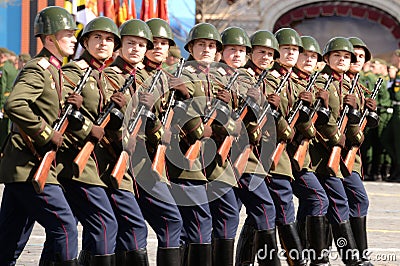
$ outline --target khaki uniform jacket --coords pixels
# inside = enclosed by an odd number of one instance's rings
[[[35,148],[36,152],[42,151],[42,157],[46,150],[45,146],[50,149],[49,143],[54,133],[52,127],[59,115],[60,109],[60,101],[61,95],[58,93],[62,87],[59,73],[61,66],[61,62],[56,58],[45,48],[38,55],[26,64],[17,77],[15,84],[11,92],[5,105],[5,111],[13,123],[12,135],[5,148],[4,153],[4,157],[1,162],[0,169],[0,183],[24,182],[31,181],[35,173],[40,161],[33,153],[21,136],[21,129],[30,138],[31,142]],[[56,177],[56,171],[52,165],[46,183],[58,184]]]

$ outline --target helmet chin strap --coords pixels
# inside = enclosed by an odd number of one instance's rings
[[[51,35],[50,36],[50,37],[55,45],[56,48],[59,53],[62,57],[67,57],[70,55],[65,54],[65,52],[61,49],[57,39],[56,38],[54,34],[53,34]]]

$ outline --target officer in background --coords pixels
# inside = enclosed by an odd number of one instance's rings
[[[25,64],[30,60],[31,60],[31,58],[30,54],[26,53],[21,53],[20,55],[19,53],[18,60],[18,70],[22,69]]]
[[[12,89],[13,84],[18,72],[13,63],[9,59],[9,51],[5,48],[0,48],[0,153],[2,148],[5,144],[6,139],[10,131],[9,119],[8,118],[4,111],[4,106],[7,99]]]
[[[14,265],[27,242],[35,221],[45,228],[46,238],[39,264],[44,265],[79,265],[76,259],[78,250],[78,233],[75,219],[56,177],[56,168],[51,166],[47,180],[42,193],[36,193],[31,181],[45,152],[53,148],[58,148],[62,145],[63,137],[60,132],[53,130],[52,126],[57,119],[63,105],[71,103],[78,109],[82,103],[82,98],[74,94],[65,101],[62,95],[63,81],[60,77],[63,57],[73,54],[76,41],[74,34],[75,30],[75,24],[73,18],[65,9],[53,6],[45,8],[37,14],[34,23],[35,36],[40,38],[44,47],[36,57],[26,64],[19,74],[13,88],[5,105],[5,111],[13,123],[11,136],[5,147],[4,156],[0,166],[0,182],[5,184],[0,212],[0,265]]]
[[[64,77],[66,81],[64,85],[64,94],[70,93],[82,78],[88,69],[92,69],[89,77],[82,90],[83,104],[80,111],[84,117],[84,122],[82,128],[77,130],[72,129],[68,130],[65,144],[57,155],[57,167],[59,171],[58,179],[64,188],[67,200],[78,220],[83,225],[82,249],[79,256],[79,262],[83,265],[115,265],[115,256],[116,238],[118,230],[118,224],[106,191],[107,186],[100,178],[100,174],[97,163],[96,156],[90,156],[81,174],[74,171],[73,161],[87,141],[91,141],[96,144],[104,137],[104,128],[94,123],[110,98],[115,102],[117,107],[121,108],[118,99],[114,99],[107,88],[108,84],[103,71],[112,55],[113,51],[118,49],[121,43],[118,28],[112,20],[106,17],[97,17],[86,25],[79,41],[84,50],[80,58],[63,66]]]

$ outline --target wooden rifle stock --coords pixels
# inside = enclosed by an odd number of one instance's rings
[[[126,151],[122,151],[110,175],[112,184],[117,190],[120,185],[124,175],[127,169],[129,158],[130,154]],[[137,135],[143,123],[142,119],[142,115],[146,108],[144,105],[139,105],[135,114],[134,118],[129,121],[127,128],[129,138],[136,138]],[[152,94],[155,88],[156,84],[161,76],[163,70],[159,69],[153,77],[150,87],[148,92]]]
[[[334,146],[331,153],[330,157],[328,161],[328,170],[332,175],[336,176],[338,172],[340,164],[342,147],[338,146]],[[342,114],[339,119],[337,124],[339,130],[341,134],[344,134],[347,124],[348,119],[347,114],[349,112],[350,106],[346,105],[343,110]],[[353,79],[352,87],[351,88],[349,92],[349,94],[353,94],[357,83],[359,78],[359,73],[357,73]]]
[[[39,167],[35,173],[32,180],[35,191],[39,194],[43,192],[44,187],[52,164],[56,156],[57,149],[52,149],[46,152],[40,163]],[[64,107],[64,109],[60,118],[55,125],[53,129],[59,133],[64,134],[68,126],[68,115],[73,111],[74,107],[72,104],[69,104]],[[75,94],[80,94],[84,85],[85,85],[91,73],[92,69],[90,66],[85,72],[82,78],[73,90]]]
[[[300,171],[302,169],[308,148],[310,139],[303,138],[294,155],[292,163],[293,166],[296,171]],[[322,103],[322,99],[318,98],[315,103],[310,116],[311,116],[311,121],[314,125],[318,118],[318,115],[317,110],[321,107]],[[323,90],[327,91],[329,87],[329,86],[333,79],[333,75],[330,75],[327,81],[324,86]]]
[[[190,146],[186,152],[185,155],[189,163],[189,168],[192,168],[194,162],[197,158],[199,154],[201,148],[202,142],[201,140],[196,140],[194,144],[190,145]],[[213,101],[213,107],[205,117],[203,121],[204,124],[210,127],[217,116],[217,113],[220,105],[222,104],[220,100],[216,101]],[[231,77],[227,85],[226,85],[224,89],[228,91],[230,91],[239,74],[238,72],[235,72]],[[225,156],[227,157],[228,150]]]
[[[88,140],[85,144],[73,162],[73,169],[74,175],[78,177],[82,174],[83,170],[87,163],[91,154],[93,151],[96,144],[93,140]],[[115,106],[115,104],[113,101],[109,101],[103,112],[100,115],[95,123],[96,126],[99,126],[104,129],[107,125],[110,120],[110,113]],[[135,76],[136,75],[132,74],[126,79],[124,85],[117,91],[124,93],[126,89],[132,85],[135,80]]]
[[[347,154],[344,162],[347,168],[350,173],[352,172],[357,152],[358,152],[359,147],[357,146],[352,146],[348,153]],[[365,110],[364,110],[359,124],[361,132],[362,131],[364,131],[367,124],[367,116],[369,112],[369,111],[366,107]],[[381,87],[383,80],[384,79],[380,78],[376,81],[374,88],[374,90],[371,96],[371,99],[375,99]]]
[[[165,168],[165,158],[166,150],[167,148],[165,144],[161,143],[157,147],[156,153],[153,160],[152,166],[152,170],[156,172],[161,177]],[[176,90],[171,90],[170,98],[167,109],[162,120],[162,125],[165,129],[169,130],[171,126],[171,124],[174,114],[173,108],[175,104],[175,96]],[[184,58],[181,58],[178,64],[178,66],[174,76],[176,77],[174,78],[178,78],[181,76],[183,68],[185,62]]]

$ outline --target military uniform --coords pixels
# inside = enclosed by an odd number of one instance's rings
[[[61,63],[49,50],[43,48],[40,53],[21,70],[5,105],[5,111],[13,123],[13,129],[4,151],[4,157],[0,166],[0,182],[5,184],[0,212],[0,250],[0,265],[13,265],[25,246],[33,227],[35,220],[46,229],[46,242],[43,249],[40,261],[40,265],[49,265],[53,263],[68,263],[68,265],[77,265],[78,234],[75,220],[72,211],[65,198],[61,187],[57,180],[56,168],[52,164],[42,193],[36,193],[31,182],[40,162],[39,156],[43,156],[52,146],[51,140],[54,134],[53,125],[59,115],[64,97],[61,99],[62,80],[60,79]],[[66,10],[58,7],[50,7],[40,11],[35,20],[35,35],[51,35],[63,29],[74,29],[75,25],[71,16]],[[38,25],[51,18],[55,21],[51,28]]]

